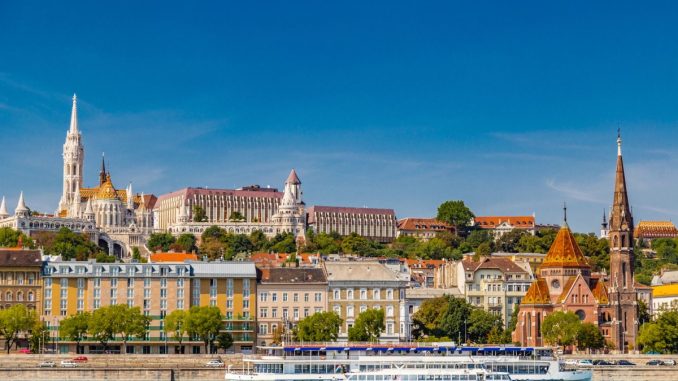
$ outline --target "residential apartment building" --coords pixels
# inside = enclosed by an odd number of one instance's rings
[[[405,291],[407,286],[407,281],[403,281],[391,270],[381,263],[368,261],[362,262],[325,262],[329,294],[328,309],[337,313],[343,320],[338,339],[344,341],[348,339],[348,331],[353,325],[359,314],[370,308],[383,309],[385,314],[385,329],[381,336],[381,341],[394,342],[409,339],[409,321],[407,312]]]
[[[257,291],[258,295],[257,340],[260,345],[268,345],[273,342],[275,333],[280,327],[285,326],[290,330],[299,321],[315,313],[327,311],[327,280],[324,269],[320,267],[315,268],[309,267],[272,267],[272,268],[259,268]]]
[[[172,337],[167,337],[164,332],[164,317],[175,310],[187,310],[192,306],[218,306],[225,317],[223,329],[233,335],[235,351],[247,351],[252,349],[254,342],[254,319],[252,313],[256,307],[256,272],[253,264],[244,262],[196,262],[174,263],[97,263],[93,261],[73,261],[67,262],[52,261],[44,263],[42,275],[44,286],[44,310],[41,318],[49,325],[56,341],[61,320],[81,312],[91,312],[99,308],[116,304],[126,304],[131,307],[139,307],[143,314],[152,318],[149,328],[144,338],[132,338],[128,344],[127,353],[201,353],[204,349],[201,342],[187,337],[183,341],[180,349]],[[84,353],[96,353],[104,350],[99,343],[87,339],[83,344]],[[58,350],[62,353],[75,352],[75,343],[67,340],[59,340]],[[122,349],[118,342],[109,344],[109,350],[116,352]]]
[[[427,241],[437,236],[439,233],[446,232],[454,233],[456,228],[446,223],[433,218],[406,218],[398,220],[398,236],[410,236],[425,241]]]
[[[472,225],[482,229],[491,231],[496,240],[497,239],[514,229],[524,230],[533,235],[536,233],[535,216],[477,216],[473,218]]]
[[[396,238],[397,224],[395,213],[393,209],[364,208],[347,207],[313,206],[307,209],[308,216],[307,220],[309,228],[318,233],[322,232],[327,233],[336,232],[341,235],[345,236],[354,233],[373,240],[384,243],[392,242]]]
[[[457,288],[463,292],[468,303],[477,306],[502,318],[507,328],[509,324],[512,312],[520,303],[532,283],[533,275],[527,262],[520,262],[516,263],[508,259],[502,258],[484,257],[480,261],[464,260],[457,263]]]
[[[24,304],[29,310],[33,310],[40,314],[42,310],[42,282],[40,275],[42,265],[41,254],[39,250],[26,250],[19,247],[17,248],[4,248],[0,249],[0,309],[5,309],[17,304]]]

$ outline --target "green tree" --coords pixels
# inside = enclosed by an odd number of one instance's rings
[[[488,335],[494,330],[494,335],[501,338],[502,332],[502,321],[500,317],[492,314],[480,308],[472,308],[467,324],[468,324],[468,336],[471,341],[478,343],[488,343]]]
[[[33,327],[30,332],[29,343],[30,349],[35,353],[39,353],[45,344],[45,340],[49,339],[49,331],[45,323],[36,319]]]
[[[318,312],[301,320],[294,329],[293,333],[296,341],[326,342],[337,341],[340,325],[341,327],[342,319],[334,312]],[[282,323],[280,327],[282,328]]]
[[[183,252],[189,253],[194,251],[197,249],[196,244],[196,238],[193,234],[189,233],[184,233],[186,234],[182,234],[177,238],[176,243],[180,247]]]
[[[135,246],[135,247],[132,248],[132,260],[137,262],[138,263],[147,263],[147,259],[141,256],[141,254],[139,248]]]
[[[646,323],[651,321],[651,316],[650,314],[648,305],[646,304],[644,300],[640,299],[638,299],[638,317],[639,325]]]
[[[210,306],[194,306],[190,308],[186,321],[186,329],[189,335],[197,338],[203,342],[205,346],[205,352],[209,354],[209,346],[219,333],[222,326],[223,315],[221,313],[218,307]]]
[[[494,244],[494,238],[490,232],[486,230],[478,229],[470,232],[466,238],[463,243],[469,247],[469,251],[475,249],[484,243],[488,244],[491,249]]]
[[[273,332],[273,334],[272,343],[276,345],[281,345],[284,340],[283,338],[285,334],[285,330],[284,325],[281,321]]]
[[[152,233],[149,238],[146,245],[150,250],[155,251],[167,251],[171,248],[169,247],[176,242],[176,239],[171,233],[166,232],[162,233]]]
[[[205,210],[202,206],[196,205],[193,208],[193,222],[206,222],[208,219]]]
[[[292,253],[297,251],[296,242],[295,236],[291,233],[280,233],[275,236],[271,239],[271,243],[270,250],[280,253]]]
[[[442,328],[442,321],[447,310],[448,298],[443,296],[426,300],[422,303],[417,311],[412,315],[413,327],[413,335],[415,338],[430,337],[442,337],[446,335],[446,333]]]
[[[519,245],[521,240],[523,236],[531,235],[524,230],[520,229],[514,229],[504,234],[497,240],[496,245],[498,251],[503,252],[514,253],[518,252]]]
[[[460,200],[456,201],[447,201],[441,204],[438,208],[437,219],[452,225],[458,229],[463,231],[470,225],[471,221],[475,216],[467,206]]]
[[[641,326],[639,332],[638,343],[643,352],[647,352],[654,351],[664,353],[678,353],[678,310],[673,309],[661,312],[655,321],[646,323]]]
[[[143,338],[152,319],[148,316],[145,316],[141,311],[140,307],[129,307],[125,304],[120,305],[114,305],[109,307],[113,310],[113,314],[120,320],[119,328],[119,332],[121,335],[123,343],[124,353],[127,353],[127,342],[132,337]]]
[[[164,321],[164,325],[163,329],[166,334],[170,334],[179,344],[182,349],[183,354],[183,350],[182,343],[184,334],[187,332],[186,325],[187,312],[183,310],[174,310],[165,317]]]
[[[475,252],[475,256],[474,260],[479,260],[479,258],[492,256],[491,255],[492,251],[490,244],[486,242],[484,242],[477,247]]]
[[[381,309],[368,309],[359,314],[353,326],[348,330],[348,341],[365,341],[374,342],[378,341],[381,334],[385,328],[384,323],[384,311]]]
[[[253,251],[259,251],[266,250],[269,245],[269,240],[263,232],[259,230],[255,230],[249,235],[249,239],[252,245]]]
[[[5,344],[8,355],[12,347],[19,339],[20,334],[30,331],[35,325],[37,321],[37,318],[34,311],[28,310],[24,304],[18,304],[0,311],[0,334],[5,340]]]
[[[121,319],[116,314],[114,310],[110,308],[112,306],[108,306],[97,309],[91,314],[88,325],[88,334],[97,341],[103,345],[106,351],[108,348],[108,343],[114,339],[117,333],[121,331]]]
[[[587,351],[603,349],[605,346],[605,339],[598,327],[591,323],[582,323],[580,326],[576,336],[577,347],[580,349],[586,349]]]
[[[229,349],[233,344],[234,340],[231,334],[226,332],[222,332],[217,335],[216,340],[216,346],[218,349],[222,349],[225,351]]]
[[[543,320],[542,329],[542,335],[547,343],[551,345],[564,346],[574,344],[581,325],[581,321],[577,315],[571,312],[566,312],[558,311],[549,315]]]
[[[103,253],[102,249],[92,242],[89,239],[85,234],[76,233],[65,227],[61,227],[55,235],[51,246],[45,246],[44,249],[45,254],[50,255],[61,255],[64,260],[76,259],[77,260],[86,260],[89,258],[94,258]]]
[[[245,217],[238,211],[234,211],[230,214],[229,219],[229,221],[244,221],[245,219]]]
[[[33,240],[20,231],[7,227],[2,227],[0,230],[0,247],[14,247],[18,246],[19,238],[21,238],[22,246],[30,248],[35,248],[35,244]]]
[[[473,307],[463,299],[447,296],[447,302],[446,310],[443,316],[441,324],[441,329],[445,332],[445,336],[452,338],[456,338],[459,343],[467,337],[468,331],[468,323]]]
[[[76,342],[76,352],[81,353],[79,349],[81,341],[82,341],[87,333],[91,314],[88,312],[81,312],[75,315],[72,315],[60,321],[59,332],[60,337],[68,339]]]
[[[382,246],[375,242],[357,234],[358,233],[353,233],[343,238],[341,245],[342,253],[355,254],[360,256],[364,256],[368,257],[377,256],[379,252],[378,251]]]

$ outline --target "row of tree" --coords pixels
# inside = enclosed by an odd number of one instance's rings
[[[123,343],[123,353],[127,352],[127,343],[132,338],[144,338],[148,331],[151,318],[142,314],[139,307],[129,307],[123,304],[101,307],[92,313],[84,312],[73,315],[61,321],[59,329],[60,337],[74,341],[79,348],[82,341],[90,338],[100,343],[107,351],[110,342],[117,340]],[[217,307],[202,307],[194,306],[188,311],[176,310],[165,317],[163,330],[181,345],[185,335],[203,341],[206,353],[213,342],[217,341],[218,347],[229,348],[233,341],[231,335],[225,332],[220,332],[223,326],[223,316]]]
[[[309,341],[314,342],[337,341],[342,320],[335,312],[319,312],[305,318],[300,321],[294,328],[292,332],[295,341]],[[377,342],[385,328],[385,315],[383,309],[367,309],[359,314],[353,325],[348,331],[348,340],[356,342]],[[285,333],[285,329],[283,325],[277,332],[274,332],[274,342],[278,344],[282,342],[282,337]]]
[[[113,262],[116,258],[109,255],[89,239],[87,235],[76,233],[65,227],[60,228],[57,232],[37,232],[33,234],[32,238],[27,236],[21,232],[8,227],[0,228],[0,247],[16,247],[21,239],[22,246],[33,249],[39,247],[43,248],[45,254],[50,255],[61,255],[64,260],[69,260],[73,259],[80,260],[95,259],[99,262]]]

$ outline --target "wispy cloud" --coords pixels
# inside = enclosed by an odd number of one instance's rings
[[[547,179],[545,183],[547,187],[563,195],[568,198],[581,201],[604,204],[607,202],[601,195],[599,190],[592,189],[586,190],[582,189],[580,183],[559,183],[552,179]]]

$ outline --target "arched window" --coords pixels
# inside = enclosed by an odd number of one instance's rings
[[[11,291],[7,291],[5,295],[5,300],[8,301],[12,301],[13,296]]]
[[[17,292],[17,301],[23,301],[24,299],[24,295],[22,291],[18,291],[20,292]]]
[[[28,294],[28,301],[34,301],[34,293],[31,291],[29,291]]]

